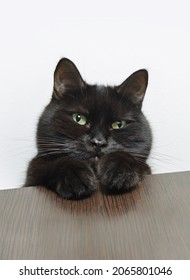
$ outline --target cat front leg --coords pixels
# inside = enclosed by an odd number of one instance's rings
[[[58,166],[58,170],[52,175],[52,183],[50,180],[50,186],[55,186],[55,190],[58,195],[67,199],[81,199],[87,197],[91,195],[96,191],[97,187],[97,182],[96,177],[93,170],[91,168],[86,162],[72,159],[69,160],[61,162]]]
[[[144,162],[140,160],[139,161],[128,154],[124,152],[114,152],[104,156],[99,162],[98,167],[98,177],[103,191],[107,193],[121,193],[129,190],[134,187],[143,179],[146,174],[150,174],[150,167]]]
[[[39,158],[35,158],[30,162],[27,174],[27,178],[24,186],[42,186],[50,189],[55,192],[60,196],[66,199],[81,199],[90,196],[96,190],[97,186],[97,181],[94,172],[91,168],[86,162],[72,159],[62,158],[54,160],[46,160]]]

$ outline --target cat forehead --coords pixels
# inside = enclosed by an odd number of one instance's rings
[[[125,102],[122,97],[117,91],[115,87],[100,85],[87,85],[87,87],[80,91],[71,92],[64,96],[61,103],[62,108],[67,111],[83,113],[89,115],[103,116],[105,117],[109,115],[113,115],[113,111],[117,116],[121,113],[126,112],[126,106]]]
[[[121,98],[117,92],[113,87],[107,86],[97,85],[95,86],[89,87],[86,96],[83,101],[84,101],[83,105],[84,105],[89,112],[89,113],[93,113],[97,116],[103,116],[105,117],[110,115],[110,116],[114,114],[119,115],[122,113],[126,112],[126,107],[122,101]]]
[[[102,99],[102,101],[105,97],[106,99],[106,100],[113,97],[118,97],[118,94],[114,87],[101,85],[97,85],[93,86],[89,86],[87,90],[88,96],[89,98],[90,96],[93,100],[93,96],[95,98]]]
[[[118,96],[117,92],[113,88],[102,85],[94,85],[96,86],[92,86],[88,87],[86,96],[85,96],[88,103],[90,104],[90,103],[94,106],[100,106],[104,105],[105,106],[110,106],[111,104],[109,103],[113,100],[115,100],[115,103],[118,98]]]
[[[107,87],[103,85],[96,85],[96,89],[97,93],[105,93],[107,91]]]

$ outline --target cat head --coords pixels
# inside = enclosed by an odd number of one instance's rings
[[[98,158],[108,153],[116,151],[124,151],[137,156],[140,156],[146,159],[149,153],[151,145],[151,134],[149,125],[141,110],[142,105],[148,83],[148,72],[143,69],[137,71],[128,77],[121,85],[112,87],[108,86],[89,85],[83,79],[80,73],[74,63],[68,59],[63,58],[58,63],[54,73],[54,85],[52,98],[50,103],[46,108],[39,121],[37,139],[39,156],[58,156],[62,154],[72,157],[81,159]],[[44,141],[47,142],[45,146]]]

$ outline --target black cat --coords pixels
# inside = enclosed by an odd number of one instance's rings
[[[67,199],[79,199],[90,195],[96,190],[99,183],[103,191],[110,193],[124,192],[130,189],[143,179],[144,175],[151,173],[150,168],[146,162],[150,152],[152,140],[151,130],[149,124],[141,111],[142,104],[148,82],[148,74],[146,70],[140,70],[134,73],[119,86],[112,87],[108,86],[89,85],[83,80],[77,68],[69,59],[64,58],[59,61],[54,73],[54,86],[52,98],[48,106],[46,107],[39,120],[37,131],[37,144],[38,152],[36,156],[30,163],[28,168],[26,181],[24,186],[43,186],[54,191],[59,195]]]

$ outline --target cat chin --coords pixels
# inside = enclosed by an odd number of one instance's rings
[[[96,156],[90,158],[90,163],[92,164],[96,164],[100,159],[100,157]]]
[[[95,158],[95,162],[98,162],[100,158],[97,156]]]
[[[89,158],[88,163],[88,165],[92,168],[96,175],[97,175],[98,166],[100,162],[100,157],[96,156]]]

